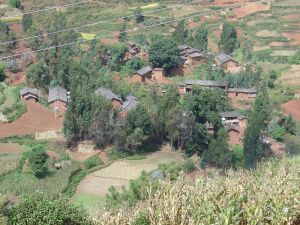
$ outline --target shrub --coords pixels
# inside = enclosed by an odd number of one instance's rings
[[[300,142],[299,137],[293,136],[287,136],[285,143],[286,145],[286,151],[288,155],[299,155],[300,153]]]
[[[45,150],[43,145],[39,144],[31,149],[31,151],[26,153],[25,156],[25,158],[29,160],[32,171],[36,177],[41,178],[45,177],[46,176],[48,172],[48,168],[46,164],[46,161],[48,157]]]
[[[139,212],[139,214],[134,218],[132,223],[129,225],[150,225],[150,222],[148,218],[146,213],[144,212]]]
[[[59,224],[89,225],[93,224],[87,213],[83,208],[76,206],[71,203],[69,199],[60,196],[59,198],[51,198],[38,194],[39,195],[29,196],[25,197],[22,201],[13,208],[9,218],[12,225],[40,224],[46,225]]]
[[[189,159],[189,161],[188,159],[185,163],[184,161],[182,168],[183,166],[183,171],[187,172],[188,173],[194,171],[195,167],[194,163],[193,161]]]
[[[21,4],[21,0],[10,0],[10,5],[15,8],[20,8]]]
[[[6,77],[5,74],[5,65],[1,64],[0,65],[0,82],[3,82],[4,81]]]
[[[31,14],[24,14],[22,18],[22,24],[24,32],[28,32],[26,31],[31,27],[32,23],[32,18]]]
[[[103,163],[99,156],[97,155],[95,155],[90,157],[84,161],[84,167],[87,169],[89,169],[99,165],[103,164]]]

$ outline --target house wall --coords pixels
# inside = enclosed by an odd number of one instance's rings
[[[233,61],[229,61],[225,64],[225,68],[226,72],[235,73],[239,72],[240,71],[240,67],[238,63]]]
[[[164,79],[165,73],[164,69],[158,68],[157,68],[153,70],[151,76],[153,80],[155,80],[159,81]]]
[[[190,65],[195,66],[193,65],[198,65],[206,63],[206,60],[202,57],[192,57],[194,58],[188,57],[188,61]]]
[[[236,130],[232,129],[231,128],[228,132],[228,143],[231,144],[240,144],[242,141],[240,132]]]
[[[141,76],[137,74],[133,74],[131,77],[131,81],[133,82],[140,83],[145,82],[145,79]]]
[[[36,102],[37,100],[37,96],[33,95],[29,93],[27,94],[26,94],[20,97],[24,100],[27,101],[32,101]]]
[[[54,110],[58,109],[56,110],[58,110],[57,113],[58,116],[63,116],[67,109],[67,106],[65,102],[58,100],[52,102],[48,105]]]
[[[184,86],[178,86],[178,91],[180,95],[184,95],[186,92],[186,90]]]

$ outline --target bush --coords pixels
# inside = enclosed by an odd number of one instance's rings
[[[87,169],[89,169],[99,165],[102,165],[103,163],[99,156],[97,155],[95,155],[90,157],[84,161],[84,167]]]
[[[42,178],[46,176],[48,172],[48,168],[46,164],[46,161],[48,157],[45,150],[43,145],[39,144],[31,149],[32,150],[26,153],[25,153],[24,157],[29,160],[32,171],[35,176],[39,178]]]
[[[299,137],[293,136],[287,136],[285,143],[286,145],[286,150],[287,154],[292,156],[295,155],[299,155],[300,153],[300,142]]]
[[[85,225],[92,225],[93,223],[89,217],[87,213],[83,208],[74,205],[69,201],[71,200],[60,196],[59,198],[51,198],[38,194],[39,195],[29,196],[25,197],[22,201],[13,208],[9,218],[12,225],[42,224],[45,225],[62,224]]]
[[[135,217],[133,221],[130,225],[150,225],[150,222],[148,218],[146,213],[142,212],[138,212],[140,213]]]
[[[183,171],[187,172],[188,173],[194,171],[195,167],[194,162],[193,161],[189,159],[190,160],[188,160],[185,162],[184,163],[182,167],[183,167]]]
[[[32,18],[31,14],[24,14],[22,18],[22,24],[24,32],[28,32],[26,31],[31,27],[32,23]]]
[[[5,65],[1,64],[0,65],[0,82],[3,82],[4,81],[6,77],[5,74]]]
[[[21,0],[10,0],[10,5],[15,8],[20,8],[21,4]]]

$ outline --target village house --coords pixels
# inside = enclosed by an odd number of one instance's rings
[[[245,116],[240,113],[236,111],[230,111],[226,112],[222,112],[219,114],[222,119],[222,123],[225,129],[227,130],[228,134],[228,140],[229,144],[241,144],[244,138],[245,128],[246,130],[247,124],[247,120],[246,116]]]
[[[134,110],[140,103],[138,99],[134,96],[131,95],[127,96],[125,100],[121,106],[119,114],[121,118],[125,118],[130,110]]]
[[[254,88],[230,88],[227,90],[228,96],[229,98],[233,99],[235,98],[240,100],[256,98],[256,89]]]
[[[206,62],[206,57],[204,53],[200,50],[195,48],[193,48],[187,45],[182,45],[178,46],[178,48],[180,51],[180,64],[184,67],[194,66],[197,65],[202,64]]]
[[[38,100],[38,93],[37,89],[34,89],[29,87],[25,87],[20,90],[20,95],[23,100],[28,101],[32,101],[37,102]]]
[[[110,101],[111,101],[112,104],[114,108],[118,108],[117,109],[121,107],[122,103],[122,99],[119,97],[114,93],[110,90],[106,88],[101,87],[99,88],[95,91],[95,93],[96,95],[101,96],[105,98]]]
[[[224,53],[220,53],[220,54],[216,56],[215,60],[217,65],[218,66],[222,68],[227,72],[234,73],[240,72],[242,67],[240,64],[229,55]]]
[[[165,70],[162,68],[154,68],[154,70],[151,66],[147,66],[137,71],[131,76],[131,80],[132,82],[145,83],[170,83],[170,82],[165,76]]]
[[[67,108],[68,97],[67,94],[67,90],[61,87],[55,87],[49,89],[48,100],[48,102],[50,106],[55,112],[57,116],[62,116],[65,112]]]
[[[140,53],[140,49],[135,42],[131,41],[129,41],[126,43],[128,47],[128,52],[125,54],[124,61],[128,61],[133,58],[133,57],[138,55]]]
[[[226,90],[228,89],[229,85],[230,84],[226,81],[220,81],[202,80],[185,80],[185,81],[179,84],[178,87],[179,93],[182,95],[186,93],[188,93],[192,91],[192,87],[195,85],[205,88],[220,88]]]

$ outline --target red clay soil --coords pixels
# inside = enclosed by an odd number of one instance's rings
[[[283,19],[289,20],[292,19],[290,20],[295,19],[296,19],[300,18],[300,15],[298,14],[292,14],[288,15],[282,16]]]
[[[49,155],[47,156],[55,160],[60,160],[61,158],[59,154],[55,152],[50,150],[46,150],[46,154]]]
[[[299,123],[300,121],[300,100],[292,100],[282,105],[281,106],[285,113],[286,112],[288,114],[292,115],[294,119],[298,121]]]
[[[108,157],[105,151],[101,150],[95,150],[94,152],[90,153],[73,152],[70,152],[71,156],[71,158],[77,161],[82,162],[89,158],[90,157],[95,155],[99,155],[99,156],[103,162],[107,162],[108,161]]]
[[[23,30],[22,24],[20,23],[12,23],[14,24],[10,24],[9,26],[12,31],[17,34],[21,33]]]
[[[22,135],[33,134],[37,132],[52,131],[57,131],[63,128],[63,116],[56,119],[54,117],[54,112],[38,103],[34,102],[26,102],[27,108],[27,112],[23,114],[20,118],[15,121],[11,123],[0,123],[0,137],[5,137],[17,135]]]
[[[22,146],[18,145],[19,144],[9,143],[1,143],[0,146],[0,154],[19,154],[23,152],[23,150]]]
[[[101,42],[103,45],[113,45],[119,43],[119,41],[117,39],[103,38],[102,37]]]
[[[279,158],[282,158],[283,157],[285,153],[284,148],[285,150],[285,147],[283,143],[278,142],[271,138],[268,138],[268,140],[271,146],[271,150],[274,155]]]
[[[292,42],[296,44],[294,45],[300,45],[300,33],[293,33],[289,32],[291,33],[283,33],[284,36],[294,41]]]
[[[25,72],[21,72],[23,71],[16,73],[12,73],[11,71],[7,70],[6,73],[6,82],[11,85],[18,85],[26,82]]]
[[[259,11],[266,11],[270,9],[270,6],[266,4],[263,4],[259,2],[250,2],[246,4],[241,6],[241,7],[234,9],[233,12],[236,16],[238,18],[242,18],[249,15]],[[239,0],[238,2],[240,2]]]

